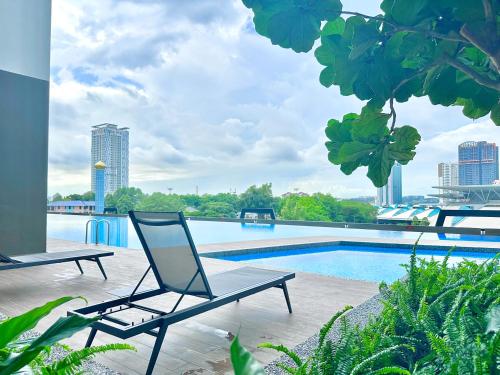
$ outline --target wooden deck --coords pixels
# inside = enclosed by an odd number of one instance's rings
[[[332,315],[346,304],[358,305],[379,291],[376,283],[348,280],[298,272],[296,279],[289,282],[289,290],[294,312],[288,315],[282,291],[277,289],[266,291],[201,315],[170,327],[155,369],[155,374],[219,374],[230,373],[229,346],[232,337],[239,332],[241,341],[261,362],[266,363],[277,357],[275,352],[256,348],[257,344],[266,341],[292,346],[300,343],[315,333]],[[81,262],[86,275],[80,275],[75,264],[70,263],[0,272],[0,312],[9,315],[15,315],[42,304],[49,300],[68,295],[83,296],[92,304],[112,297],[108,292],[121,288],[134,286],[147,267],[147,262],[142,251],[102,246],[98,248],[115,250],[115,256],[101,260],[110,280],[104,281],[95,263]],[[97,361],[124,374],[144,374],[155,338],[146,335],[142,335],[126,341],[137,348],[137,352],[115,352],[98,357]],[[235,263],[214,259],[204,258],[203,263],[208,274],[241,267]],[[89,246],[63,240],[48,240],[49,251],[89,248]],[[75,301],[59,309],[43,321],[38,329],[43,330],[69,309],[82,306],[85,302]],[[248,248],[248,244],[225,244],[201,246],[200,253],[234,247]],[[73,347],[82,347],[88,334],[88,330],[75,336],[66,342]],[[164,297],[152,300],[152,306],[166,309],[171,305],[173,297]],[[94,345],[120,341],[115,338],[98,332]],[[145,285],[155,287],[155,279],[147,277]],[[192,298],[183,302],[184,306],[197,301]],[[259,246],[267,245],[260,242]]]

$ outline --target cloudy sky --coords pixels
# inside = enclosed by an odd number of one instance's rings
[[[130,127],[130,185],[140,187],[146,192],[163,191],[170,187],[179,193],[194,193],[197,185],[201,194],[233,190],[240,192],[250,185],[272,182],[275,195],[296,189],[308,192],[327,192],[340,197],[374,195],[375,191],[362,169],[347,177],[327,161],[324,128],[329,118],[338,118],[348,112],[358,112],[364,104],[353,97],[342,97],[336,88],[325,89],[318,82],[320,67],[312,53],[300,54],[275,46],[254,31],[251,12],[238,0],[143,0],[139,1],[93,0],[53,0],[49,169],[49,194],[83,192],[90,189],[90,126],[105,122]],[[462,115],[459,108],[434,107],[423,97],[398,106],[399,124],[410,124],[418,128],[423,138],[416,159],[403,169],[404,195],[430,193],[437,180],[437,162],[456,160],[457,145],[466,140],[488,140],[500,143],[500,130],[485,118],[472,123]],[[344,9],[376,14],[378,0],[345,0]]]

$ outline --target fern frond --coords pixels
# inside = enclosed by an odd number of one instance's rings
[[[257,346],[259,348],[266,348],[275,350],[282,353],[286,355],[299,367],[303,365],[303,362],[301,358],[294,352],[290,349],[286,347],[283,345],[277,345],[270,343],[262,343]]]
[[[121,350],[128,350],[137,351],[134,347],[127,344],[117,343],[115,344],[110,344],[85,348],[75,351],[73,351],[68,354],[62,359],[44,367],[42,370],[49,374],[60,373],[69,374],[76,373],[84,360],[92,359],[97,354],[105,352]]]
[[[319,335],[319,342],[318,347],[322,347],[329,331],[330,331],[336,320],[346,312],[352,309],[353,307],[349,305],[347,305],[340,311],[335,314],[334,315],[321,329]]]

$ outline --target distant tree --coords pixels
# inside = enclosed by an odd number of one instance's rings
[[[63,200],[68,201],[72,201],[83,200],[81,194],[78,194],[74,193],[76,194],[71,194],[64,197]]]
[[[56,193],[52,196],[51,200],[52,202],[61,201],[63,200],[63,198],[61,194],[60,193]]]
[[[369,204],[361,202],[348,200],[340,201],[328,194],[317,193],[310,196],[305,196],[291,195],[283,199],[281,209],[279,213],[280,218],[290,220],[324,221],[341,222],[359,222],[366,223],[375,222],[377,212],[376,208]]]
[[[291,195],[283,199],[281,209],[279,213],[280,218],[286,220],[296,220],[319,221],[331,221],[328,211],[319,199],[313,196],[306,196],[302,197],[297,195]]]
[[[185,205],[189,207],[198,208],[202,203],[202,197],[198,195],[194,194],[187,194],[185,195],[181,195],[180,197],[183,201]]]
[[[139,188],[131,187],[124,187],[119,189],[118,189],[112,194],[107,194],[105,198],[105,203],[106,207],[116,207],[118,212],[119,213],[126,214],[130,210],[136,209],[136,207],[139,203],[145,197],[143,192]]]
[[[241,208],[274,208],[276,204],[275,200],[272,193],[272,183],[267,183],[258,187],[255,185],[250,186],[245,192],[240,195],[240,201],[239,203]]]
[[[350,222],[365,223],[370,223],[376,221],[377,209],[370,204],[354,201],[347,200],[343,200],[339,202],[341,215],[342,215],[343,219],[342,221]]]
[[[430,223],[427,217],[420,219],[416,216],[414,216],[412,220],[412,221],[411,225],[416,226],[429,226],[430,224]]]
[[[201,205],[199,209],[199,215],[206,217],[219,217],[234,218],[237,212],[233,205],[229,203],[223,202],[208,202]]]
[[[415,157],[415,149],[421,138],[417,130],[409,125],[398,123],[396,119],[397,103],[407,102],[411,97],[427,97],[433,105],[460,106],[466,118],[475,119],[489,115],[496,125],[500,125],[500,3],[496,0],[379,0],[380,14],[366,15],[354,9],[344,9],[341,0],[242,0],[245,5],[253,10],[255,28],[258,33],[270,39],[272,43],[299,52],[308,52],[316,45],[314,56],[323,67],[318,81],[326,87],[337,86],[343,96],[354,95],[365,104],[360,113],[348,113],[341,119],[330,119],[326,128],[328,158],[331,163],[339,165],[342,172],[349,175],[359,167],[368,167],[367,175],[378,188],[385,185],[395,161],[405,165]]]
[[[94,201],[95,199],[95,193],[91,191],[89,191],[81,195],[82,200],[87,201]]]
[[[182,210],[185,206],[184,201],[177,195],[167,195],[160,192],[156,192],[149,195],[144,196],[136,206],[136,209],[140,210],[149,211],[177,211]]]

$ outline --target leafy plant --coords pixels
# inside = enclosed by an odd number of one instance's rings
[[[0,322],[0,375],[19,373],[52,374],[71,374],[79,372],[79,367],[85,359],[92,358],[95,354],[112,350],[136,350],[128,344],[114,344],[89,348],[71,352],[61,359],[48,364],[46,363],[53,347],[60,341],[89,326],[95,320],[74,315],[60,318],[40,336],[26,339],[21,339],[22,335],[36,326],[38,322],[49,314],[56,308],[74,299],[84,299],[80,297],[62,297],[15,317],[10,318]]]
[[[481,263],[465,260],[452,267],[448,263],[451,251],[442,262],[417,258],[415,245],[409,262],[406,266],[407,277],[390,285],[381,284],[380,289],[384,306],[380,315],[374,318],[363,328],[349,325],[344,314],[350,307],[338,312],[320,331],[317,347],[309,358],[303,359],[285,346],[266,343],[260,346],[274,349],[288,356],[294,365],[278,364],[286,373],[299,375],[382,374],[412,374],[416,375],[447,374],[500,374],[500,255]],[[334,342],[328,339],[328,332],[338,320],[340,331],[339,340]]]
[[[385,185],[395,161],[406,165],[415,155],[415,149],[420,140],[417,130],[408,125],[397,126],[395,102],[407,102],[410,97],[428,96],[432,104],[447,106],[460,105],[466,118],[476,119],[489,114],[496,125],[500,125],[500,5],[499,0],[381,0],[381,14],[372,16],[344,9],[340,0],[242,0],[245,5],[253,10],[255,28],[258,33],[270,39],[272,43],[299,52],[309,52],[319,38],[320,44],[315,51],[316,60],[324,67],[319,78],[321,84],[327,87],[338,86],[342,95],[354,95],[359,99],[367,102],[359,114],[349,113],[340,120],[330,120],[326,129],[328,158],[348,175],[361,166],[368,166],[368,176],[377,187]],[[389,108],[388,113],[382,112],[386,104]]]

